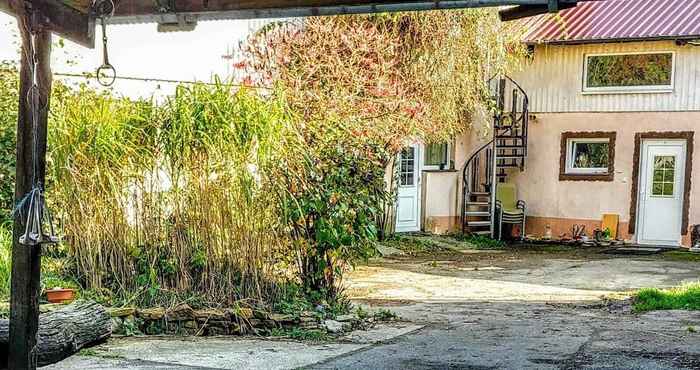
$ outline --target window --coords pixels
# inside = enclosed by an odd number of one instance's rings
[[[652,53],[619,54],[591,55],[585,56],[583,92],[644,92],[669,91],[673,89],[674,66],[674,54],[670,52],[656,52]]]
[[[616,132],[563,132],[561,140],[561,154],[559,179],[563,181],[612,181],[614,174],[614,151]]]
[[[661,197],[671,197],[674,195],[675,173],[675,156],[654,156],[654,169],[652,183],[652,196]]]
[[[448,167],[449,157],[449,145],[446,143],[436,143],[434,144],[427,144],[425,152],[425,158],[424,162],[425,166],[434,166],[439,168],[444,169]]]
[[[415,147],[407,147],[402,150],[400,155],[399,174],[399,186],[415,186]]]
[[[609,155],[609,140],[605,138],[598,138],[594,139],[570,139],[568,144],[567,163],[567,173],[594,173],[598,174],[603,173],[607,173],[609,162],[608,153]]]

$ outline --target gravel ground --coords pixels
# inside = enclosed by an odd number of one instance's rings
[[[315,369],[700,369],[700,311],[662,311],[639,314],[632,313],[629,303],[621,302],[610,304],[600,301],[601,296],[648,286],[670,286],[700,279],[700,262],[667,261],[663,256],[639,257],[614,257],[598,254],[598,250],[574,251],[510,251],[498,253],[472,253],[382,260],[356,269],[350,277],[349,290],[355,299],[371,307],[388,307],[410,321],[426,325],[423,329],[376,346],[316,364]]]
[[[700,279],[700,262],[675,261],[661,256],[639,257],[612,257],[591,249],[571,251],[554,248],[539,250],[521,248],[499,252],[467,251],[432,252],[428,255],[400,256],[379,260],[357,268],[347,278],[347,288],[354,301],[370,308],[388,308],[401,316],[404,322],[369,332],[359,332],[337,343],[318,344],[245,338],[198,338],[187,340],[172,338],[147,339],[129,338],[114,340],[93,350],[92,355],[78,355],[48,368],[58,369],[422,369],[700,369],[700,311],[661,311],[635,315],[628,302],[600,300],[606,294],[621,296],[632,289],[650,286],[665,287]]]

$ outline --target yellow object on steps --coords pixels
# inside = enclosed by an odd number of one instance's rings
[[[610,236],[613,240],[617,238],[617,234],[619,219],[619,215],[615,214],[603,214],[601,226],[601,230],[605,232],[606,228],[610,230]]]

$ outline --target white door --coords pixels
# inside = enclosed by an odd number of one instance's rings
[[[642,143],[642,158],[640,168],[640,179],[638,213],[638,242],[642,244],[650,244],[676,246],[680,244],[684,187],[686,141],[668,140],[649,140]]]
[[[404,148],[400,153],[397,161],[398,169],[398,175],[396,221],[396,232],[406,232],[419,231],[420,225],[420,144],[413,144]]]

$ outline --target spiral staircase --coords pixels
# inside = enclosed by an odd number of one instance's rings
[[[495,183],[500,182],[506,182],[510,173],[524,170],[527,156],[528,108],[528,98],[523,89],[509,77],[505,76],[501,78],[495,78],[490,81],[491,92],[493,107],[493,139],[475,151],[467,161],[462,169],[462,193],[461,224],[463,233],[488,235],[494,238],[496,229],[495,220],[496,208]]]

